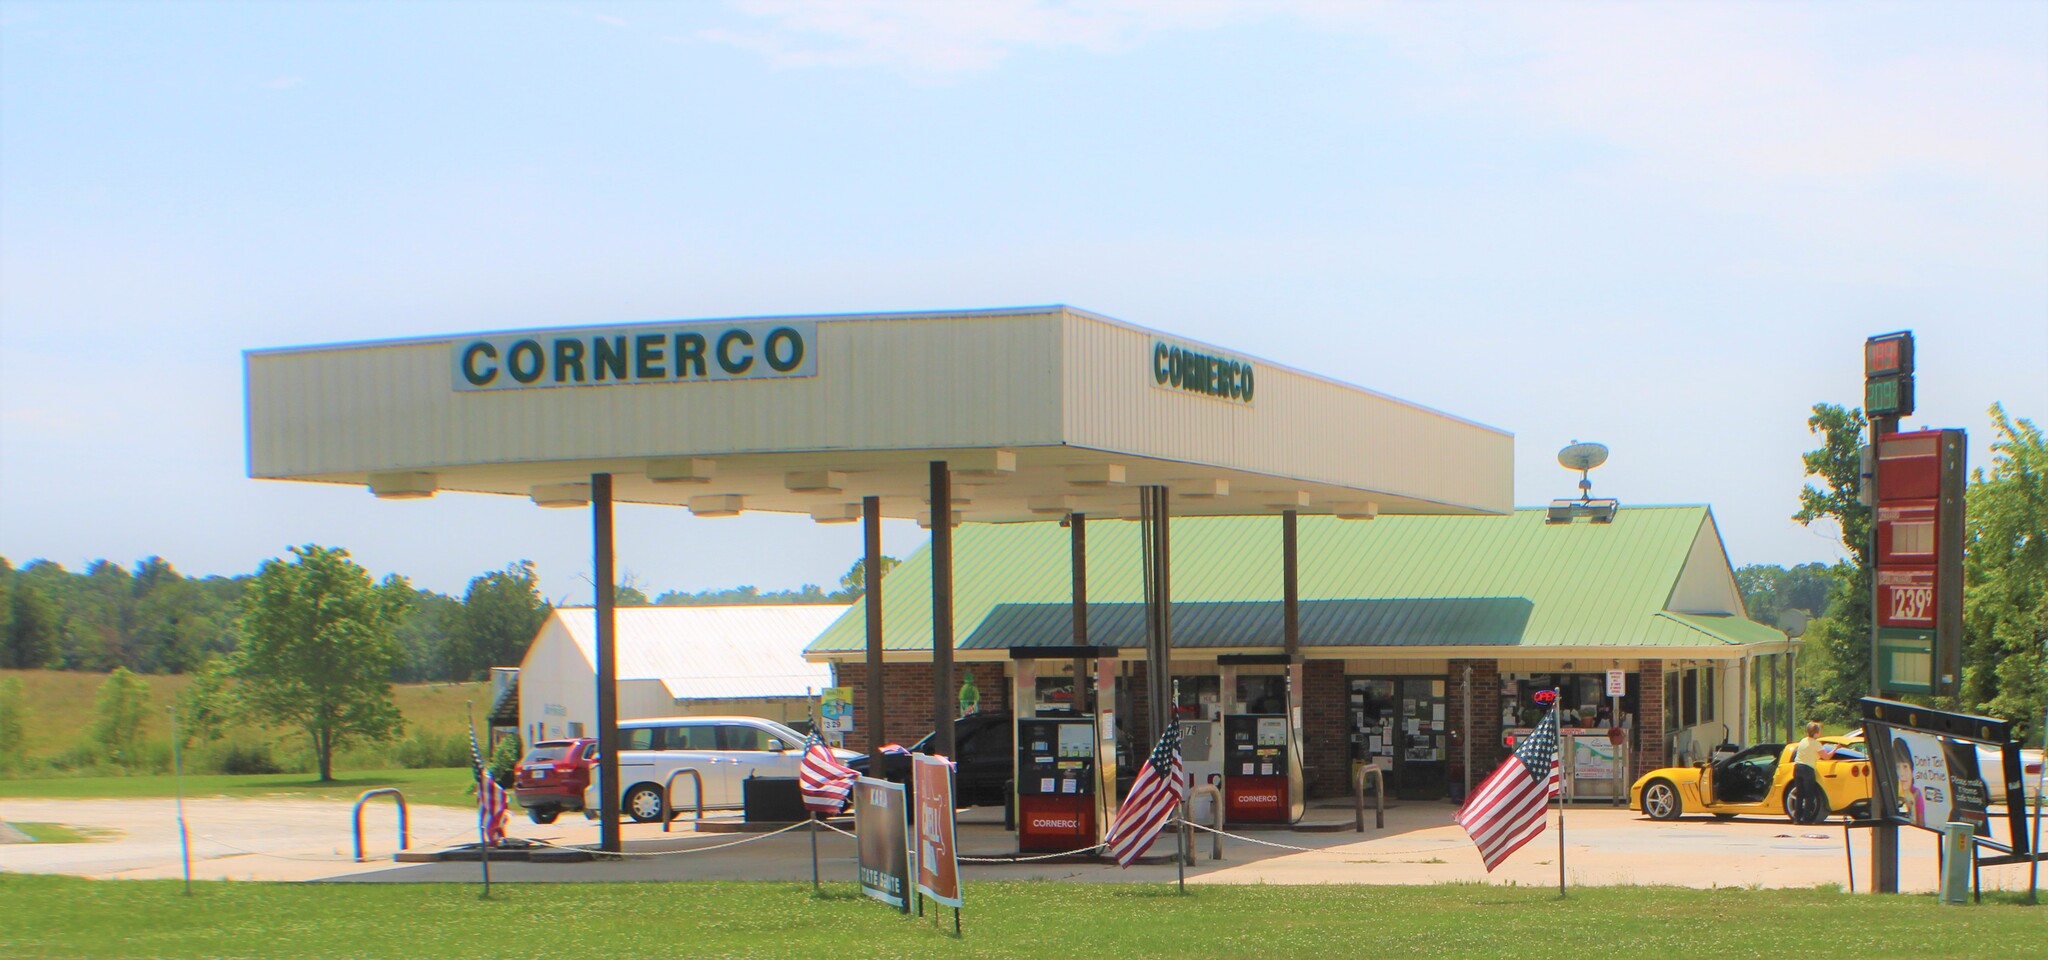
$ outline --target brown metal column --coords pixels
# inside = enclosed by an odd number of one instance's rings
[[[932,669],[934,752],[949,758],[955,756],[954,725],[957,692],[954,688],[953,650],[953,571],[951,491],[950,473],[947,461],[931,461],[930,468],[931,530],[932,542]]]
[[[600,847],[605,852],[620,852],[621,844],[619,817],[621,793],[617,753],[618,737],[615,630],[615,587],[612,494],[612,476],[608,473],[593,473],[590,480],[593,536],[596,637],[596,686],[597,736],[600,747]]]
[[[1171,627],[1170,548],[1167,487],[1148,484],[1140,489],[1141,536],[1145,565],[1145,596],[1147,607],[1147,679],[1149,736],[1155,740],[1165,733],[1171,716]],[[1140,747],[1149,753],[1150,743]]]
[[[1282,512],[1283,526],[1283,634],[1284,652],[1291,658],[1299,655],[1298,523],[1298,513],[1294,510],[1286,510]]]
[[[1074,513],[1069,516],[1070,535],[1072,618],[1072,644],[1077,647],[1089,646],[1088,634],[1085,514]],[[1089,712],[1084,693],[1089,681],[1085,658],[1076,657],[1072,663],[1075,697],[1075,709],[1079,712]]]
[[[879,496],[863,497],[864,560],[863,567],[863,601],[866,631],[866,659],[864,693],[867,718],[867,753],[874,754],[884,742],[883,624],[881,507]]]

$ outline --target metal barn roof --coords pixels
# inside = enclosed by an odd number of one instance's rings
[[[1300,519],[1301,632],[1303,648],[1374,647],[1603,648],[1719,648],[1786,641],[1784,633],[1745,618],[1711,514],[1706,506],[1624,508],[1612,523],[1547,524],[1542,508],[1494,517],[1383,517],[1369,522],[1307,516]],[[1272,518],[1176,518],[1171,526],[1173,639],[1176,649],[1278,648],[1281,644],[1281,526]],[[961,651],[996,651],[1011,647],[1071,643],[1069,531],[1049,525],[965,525],[956,533],[955,628]],[[1144,644],[1137,523],[1097,521],[1087,527],[1091,643],[1142,648]],[[891,651],[923,651],[930,647],[929,556],[922,549],[885,578],[884,646]],[[844,656],[864,650],[863,616],[858,606],[826,630],[807,651],[814,657]]]
[[[659,679],[675,699],[720,699],[800,696],[832,685],[829,666],[804,660],[803,649],[848,608],[845,604],[620,607],[616,609],[618,679]],[[595,611],[587,607],[556,608],[550,616],[565,629],[587,662],[595,663]]]

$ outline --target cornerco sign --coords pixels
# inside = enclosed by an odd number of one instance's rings
[[[1254,371],[1251,363],[1178,346],[1154,340],[1151,357],[1152,373],[1155,384],[1163,388],[1186,391],[1231,401],[1251,403],[1254,393]]]
[[[750,321],[686,323],[610,328],[589,328],[490,335],[452,344],[452,387],[459,391],[805,377],[816,376],[815,321]]]

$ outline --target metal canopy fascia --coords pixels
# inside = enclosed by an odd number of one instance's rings
[[[459,336],[253,351],[245,355],[250,476],[359,485],[396,480],[396,496],[424,496],[441,490],[523,496],[549,491],[563,504],[595,473],[611,474],[617,502],[809,514],[826,521],[852,520],[863,497],[877,497],[884,517],[928,519],[927,468],[931,461],[948,461],[955,472],[954,510],[961,522],[1013,522],[1056,518],[1070,512],[1134,517],[1139,486],[1156,483],[1172,490],[1174,516],[1368,512],[1384,514],[1498,514],[1511,508],[1512,436],[1502,431],[1323,377],[1064,307],[988,311],[751,319],[814,326],[816,375],[786,379],[604,384],[476,392],[457,390],[453,355],[468,338]],[[1161,386],[1153,380],[1152,350],[1168,344],[1240,359],[1259,373],[1253,401],[1241,402]],[[658,330],[719,320],[527,332],[538,338],[596,330]]]

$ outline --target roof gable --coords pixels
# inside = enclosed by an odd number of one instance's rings
[[[848,608],[845,604],[623,607],[615,609],[617,677],[621,680],[650,679],[661,681],[674,699],[706,699],[802,696],[808,690],[830,686],[830,668],[803,660],[803,649]],[[594,608],[585,607],[556,608],[542,628],[543,635],[552,627],[562,630],[587,662],[595,664],[596,626]]]

